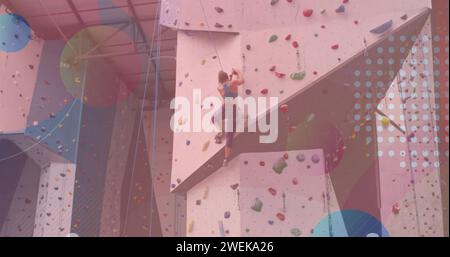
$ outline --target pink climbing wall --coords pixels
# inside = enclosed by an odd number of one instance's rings
[[[73,196],[76,185],[75,174],[75,164],[52,163],[41,171],[39,182],[39,191],[37,195],[37,202],[35,218],[35,224],[33,236],[38,237],[64,237],[70,234],[72,217]]]
[[[443,236],[442,200],[440,186],[439,153],[437,143],[439,139],[437,135],[438,128],[437,123],[434,80],[432,46],[431,23],[427,21],[416,41],[396,80],[381,103],[379,107],[391,120],[400,126],[404,133],[390,124],[383,122],[383,116],[378,116],[378,139],[382,220],[384,224],[392,236]]]
[[[161,225],[162,236],[185,236],[185,226],[186,214],[185,209],[186,201],[184,195],[180,195],[170,192],[170,176],[172,155],[173,135],[170,128],[170,124],[168,119],[171,115],[172,111],[168,108],[160,108],[157,112],[155,142],[153,139],[154,124],[152,119],[156,112],[150,111],[145,112],[143,119],[145,140],[147,145],[149,162],[150,163],[154,194],[157,206],[159,218]],[[151,149],[154,142],[157,149]]]
[[[206,32],[178,32],[177,61],[177,82],[176,95],[186,97],[191,102],[191,109],[194,104],[200,104],[203,99],[211,95],[218,96],[217,87],[217,71],[221,69],[217,61],[218,56],[210,42],[210,38]],[[201,166],[205,161],[216,153],[222,146],[214,144],[214,137],[216,133],[185,132],[177,133],[177,129],[175,129],[173,151],[173,158],[171,182],[172,185],[178,185],[190,175],[195,167]],[[241,67],[240,50],[241,43],[239,35],[218,33],[214,35],[214,41],[216,45],[220,50],[220,57],[226,71],[231,71],[232,67]],[[191,117],[180,117],[173,121],[175,125],[183,126],[192,122],[193,118],[191,113]],[[201,88],[202,99],[193,99],[193,88]],[[201,113],[205,113],[208,111],[205,107]],[[196,48],[196,52],[191,50]]]
[[[101,223],[100,236],[120,236],[121,220],[120,214],[121,214],[122,187],[124,176],[125,176],[129,150],[132,146],[131,144],[133,133],[130,133],[130,124],[135,124],[136,112],[139,102],[135,96],[131,95],[124,101],[117,103],[116,108],[116,112],[113,131],[112,133],[110,149],[105,181],[105,190],[102,205],[103,203]],[[119,93],[120,94],[127,91],[125,84],[121,83]]]
[[[172,1],[168,0],[163,3],[162,17],[163,23],[178,30],[177,73],[176,96],[184,96],[191,100],[193,88],[202,88],[202,98],[218,94],[215,90],[217,83],[217,73],[220,68],[220,61],[226,72],[233,66],[244,70],[246,82],[239,95],[278,97],[280,102],[305,89],[314,82],[325,76],[334,69],[381,38],[368,31],[392,19],[392,30],[407,22],[399,17],[406,14],[410,19],[432,5],[429,0],[399,1],[349,1],[345,4],[338,0],[334,1],[280,1],[273,5],[268,1],[202,1],[207,19],[205,22],[200,1]],[[173,166],[171,182],[175,188],[182,183],[222,147],[214,144],[214,133],[176,133],[174,137],[174,147]],[[209,27],[212,31],[237,32],[240,34],[226,33],[214,33],[210,34],[191,31],[207,31]],[[305,78],[298,80],[291,79],[290,74],[301,73]],[[345,12],[336,14],[335,10],[342,4],[345,8]],[[215,27],[216,22],[222,24],[223,28]],[[308,17],[308,9],[313,10],[312,15]],[[223,12],[218,11],[216,7],[221,7]],[[267,90],[268,94],[263,94],[262,90]],[[231,30],[227,24],[233,24]],[[275,72],[270,71],[275,65]]]
[[[31,158],[27,158],[19,182],[17,186],[4,223],[0,232],[0,236],[5,237],[29,237],[33,235],[37,203],[39,200],[37,196],[39,188],[40,167],[35,164]],[[16,170],[13,172],[21,172]]]
[[[0,77],[2,82],[0,84],[0,134],[5,133],[23,133],[27,125],[27,121],[30,110],[31,103],[36,84],[37,73],[39,69],[40,57],[42,50],[44,41],[37,38],[30,40],[26,47],[20,51],[16,52],[8,52],[0,51]],[[0,15],[6,14],[5,7],[0,5]]]
[[[328,214],[339,210],[334,191],[329,179],[329,175],[325,173],[325,167],[322,149],[284,152],[250,153],[242,154],[231,162],[227,168],[222,168],[187,192],[187,222],[188,236],[310,236],[312,230],[319,221]]]

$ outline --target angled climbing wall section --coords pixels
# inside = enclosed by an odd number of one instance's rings
[[[222,69],[229,72],[232,67],[243,70],[246,81],[239,94],[243,97],[278,97],[280,103],[287,102],[295,96],[313,87],[315,83],[323,79],[375,45],[386,39],[386,35],[406,26],[417,17],[426,15],[431,2],[426,0],[408,1],[391,1],[381,2],[339,1],[242,1],[169,1],[163,1],[162,19],[166,25],[178,30],[177,69],[177,81],[176,96],[186,97],[192,101],[193,89],[202,89],[202,97],[191,102],[200,104],[204,98],[219,95],[217,91],[217,72]],[[171,186],[174,191],[212,157],[222,149],[223,145],[214,145],[214,133],[196,133],[176,133],[174,137],[174,150]],[[173,122],[182,125],[192,121],[191,117],[185,117]],[[202,106],[202,114],[207,113],[212,106]],[[186,188],[194,186],[190,181]],[[227,25],[233,23],[232,30]],[[177,25],[173,25],[175,19]]]

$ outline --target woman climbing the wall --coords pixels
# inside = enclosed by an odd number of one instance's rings
[[[228,98],[235,99],[238,95],[238,87],[244,84],[245,80],[241,71],[237,69],[233,69],[232,74],[229,76],[225,71],[219,71],[218,75],[218,79],[219,85],[217,89],[221,95],[224,99],[224,100]],[[222,133],[219,133],[216,137],[216,143],[220,144],[222,141],[223,135],[225,135],[225,155],[224,160],[222,165],[226,167],[230,158],[236,126],[236,105],[233,103],[232,109],[231,107],[229,108],[233,110],[233,126],[232,131],[225,131],[225,129],[222,129]],[[226,108],[224,103],[222,107],[222,124],[225,124],[226,117],[225,112]],[[214,116],[212,121],[214,124]]]

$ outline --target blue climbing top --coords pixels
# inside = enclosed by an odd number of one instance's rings
[[[231,88],[228,82],[223,84],[224,95],[225,99],[227,97],[235,98],[239,95],[238,94],[237,92],[233,92],[232,93]]]

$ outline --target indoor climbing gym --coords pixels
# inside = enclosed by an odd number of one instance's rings
[[[62,237],[66,238],[135,237],[166,238],[180,244],[172,251],[210,254],[227,247],[207,240],[252,240],[253,251],[276,250],[279,238],[294,238],[298,244],[313,237],[449,237],[449,2],[445,0],[1,0],[0,5],[0,242],[2,237]]]

